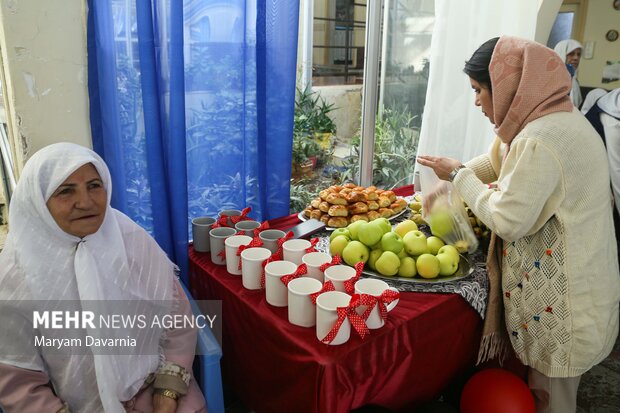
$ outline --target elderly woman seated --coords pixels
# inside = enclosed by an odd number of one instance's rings
[[[206,412],[205,401],[191,374],[196,342],[196,331],[193,325],[173,326],[149,325],[147,315],[182,316],[191,317],[190,305],[175,275],[177,268],[149,235],[125,215],[110,207],[111,189],[110,173],[103,160],[91,150],[69,143],[59,143],[41,149],[27,162],[11,201],[9,216],[9,231],[5,248],[0,254],[0,321],[4,331],[0,339],[0,403],[5,413],[76,412],[92,413],[157,412]],[[75,302],[84,315],[89,307],[106,314],[141,312],[143,323],[131,328],[122,325],[108,328],[94,322],[81,323],[78,328],[56,328],[53,322],[45,323],[43,314],[48,310],[67,310],[75,308]],[[103,349],[87,345],[94,340],[106,340],[120,346]],[[62,342],[63,337],[72,337],[76,341]],[[78,320],[67,318],[69,324]]]

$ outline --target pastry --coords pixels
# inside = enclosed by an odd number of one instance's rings
[[[328,209],[328,214],[333,217],[335,216],[344,217],[348,216],[348,212],[347,207],[346,207],[342,205],[333,205]]]
[[[348,222],[347,218],[343,217],[330,217],[327,222],[328,227],[338,228],[342,228],[348,226]]]
[[[365,214],[360,214],[352,215],[351,218],[351,223],[355,222],[359,220],[369,221],[369,219],[368,215],[364,213]]]
[[[367,204],[364,202],[357,202],[348,206],[348,209],[351,215],[359,214],[368,212],[369,209]]]
[[[325,199],[325,200],[331,204],[338,205],[347,205],[347,201],[344,195],[343,195],[339,193],[329,193]]]

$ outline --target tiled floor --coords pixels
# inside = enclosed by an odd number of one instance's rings
[[[578,406],[577,413],[620,413],[620,336],[616,342],[615,348],[607,359],[583,375],[579,388],[578,395]],[[233,399],[228,401],[226,408],[226,412],[233,413],[249,413],[252,411],[247,408],[238,400]],[[433,408],[432,411],[440,411]]]

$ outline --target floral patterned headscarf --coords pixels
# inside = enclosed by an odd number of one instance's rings
[[[569,96],[571,88],[571,78],[562,59],[553,50],[533,41],[515,37],[502,36],[495,47],[489,67],[491,80],[494,117],[497,134],[504,143],[509,144],[520,131],[530,122],[545,115],[556,112],[569,112],[574,109]]]

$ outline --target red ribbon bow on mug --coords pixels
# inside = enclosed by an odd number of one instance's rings
[[[279,257],[283,257],[283,244],[294,237],[294,235],[292,231],[290,231],[286,233],[284,237],[278,239],[277,241],[278,247],[276,253],[273,255],[277,255]],[[280,258],[280,260],[282,259],[284,258]]]
[[[234,216],[230,217],[231,221],[234,224],[232,225],[236,224],[241,221],[250,219],[247,216],[251,210],[251,207],[247,207],[243,209],[241,215],[237,216]]]
[[[261,232],[270,228],[269,222],[267,221],[263,221],[258,228],[254,229],[254,235],[256,238],[259,234]]]
[[[282,258],[277,256],[273,253],[271,256],[264,261],[263,260],[262,266],[262,270],[261,274],[260,283],[261,288],[265,288],[265,269],[266,265],[270,263],[270,262],[282,260]]]
[[[367,320],[375,306],[378,305],[381,319],[386,320],[388,312],[387,309],[387,305],[400,298],[400,293],[392,290],[386,289],[381,295],[377,297],[370,295],[362,294],[362,297],[366,296],[370,297],[371,303],[367,308],[362,315],[363,320]]]
[[[355,290],[354,287],[355,284],[359,279],[363,270],[364,266],[364,262],[360,261],[361,262],[356,263],[354,267],[356,271],[356,275],[343,283],[345,290],[348,294],[353,295]]]
[[[288,283],[294,279],[298,278],[305,274],[307,274],[307,268],[306,264],[300,264],[294,273],[282,276],[280,279],[285,286],[288,286]]]
[[[366,300],[361,298],[359,294],[354,294],[351,299],[349,305],[345,307],[338,307],[337,310],[338,318],[331,330],[328,333],[321,341],[328,344],[332,342],[336,336],[345,318],[349,319],[354,329],[363,340],[368,333],[370,332],[364,320],[354,309],[360,305],[367,305]]]
[[[338,255],[334,255],[336,256],[333,256],[331,261],[327,263],[322,264],[319,268],[320,271],[323,272],[328,268],[335,265],[339,265],[342,261],[340,256]]]
[[[252,241],[248,244],[239,246],[237,250],[236,255],[240,257],[242,252],[246,249],[255,247],[259,247],[263,245],[263,244],[262,240],[258,237],[256,237],[252,239]],[[242,261],[243,260],[239,259],[238,269],[241,270],[242,268]]]
[[[316,305],[316,303],[318,296],[325,292],[334,291],[335,291],[335,288],[331,280],[328,280],[328,281],[324,283],[321,289],[315,293],[310,294],[309,296],[313,304]]]
[[[315,248],[319,241],[319,238],[313,238],[310,240],[311,246],[306,249],[305,250],[306,253],[316,252],[317,251],[316,248]]]

